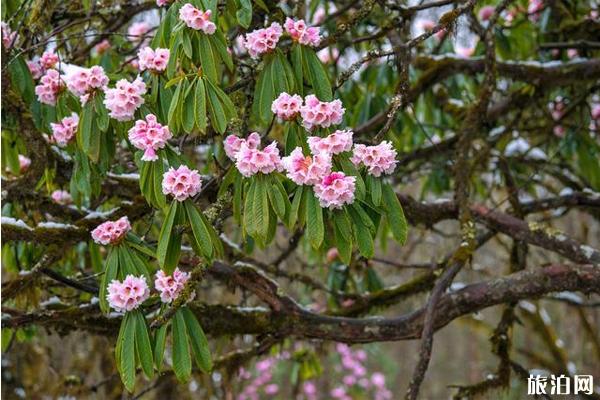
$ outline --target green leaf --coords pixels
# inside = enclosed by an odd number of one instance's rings
[[[353,213],[349,213],[352,217],[354,224],[354,232],[355,240],[358,246],[359,251],[364,257],[368,258],[372,258],[374,255],[374,243],[373,238],[369,229],[363,222],[357,214]]]
[[[347,265],[350,264],[351,259],[352,255],[352,241],[346,237],[347,235],[341,231],[337,223],[334,223],[334,234],[336,246],[338,250],[339,257],[342,262]]]
[[[168,125],[173,134],[175,134],[179,131],[178,127],[179,127],[177,115],[178,105],[182,90],[183,90],[183,83],[186,81],[182,79],[179,83],[171,100],[168,113]]]
[[[195,96],[194,83],[192,83],[188,89],[188,93],[185,97],[183,104],[183,111],[182,122],[183,128],[186,133],[191,133],[194,127],[195,121],[195,112],[194,108],[195,104]]]
[[[296,225],[301,208],[302,199],[304,198],[303,194],[303,190],[304,186],[298,186],[295,192],[291,206],[289,215],[288,228],[291,229]]]
[[[279,220],[285,221],[286,209],[286,204],[284,195],[281,193],[280,189],[276,183],[273,183],[270,190],[268,190],[268,196],[270,204],[273,209],[277,215],[281,219]]]
[[[254,222],[254,206],[253,208],[254,195],[256,184],[256,180],[252,180],[248,186],[245,196],[243,219],[244,227],[245,232],[250,236],[255,236],[256,228],[257,228]]]
[[[291,50],[292,66],[298,89],[298,94],[303,95],[304,82],[303,81],[303,55],[302,46],[298,44],[294,44]]]
[[[310,245],[316,249],[320,248],[324,238],[324,234],[323,211],[312,189],[307,193],[306,208],[306,231]]]
[[[208,373],[212,370],[212,361],[208,342],[202,329],[194,314],[186,307],[182,307],[181,312],[183,315],[187,329],[188,335],[197,365],[203,372]]]
[[[135,386],[136,364],[135,341],[135,333],[136,323],[134,317],[131,313],[126,313],[122,323],[125,325],[120,345],[120,373],[123,384],[130,393],[134,390]]]
[[[109,126],[109,117],[108,112],[106,108],[103,103],[104,96],[100,93],[96,93],[94,100],[94,106],[96,114],[97,115],[96,120],[98,128],[101,132],[106,132]]]
[[[237,20],[239,24],[243,27],[247,29],[250,25],[252,17],[252,4],[251,0],[237,0],[238,9],[236,15]]]
[[[184,30],[183,33],[183,48],[184,52],[188,59],[192,59],[193,55],[192,43],[191,42],[190,34],[188,30]]]
[[[198,48],[200,55],[201,63],[203,72],[208,79],[215,83],[219,81],[217,69],[216,64],[216,55],[212,47],[209,39],[207,35],[201,34],[200,33],[198,42],[199,46]]]
[[[140,310],[136,310],[131,313],[135,319],[135,345],[137,357],[139,359],[143,372],[149,379],[153,379],[154,375],[153,358],[153,354],[148,329],[145,318]]]
[[[335,223],[338,227],[340,229],[340,233],[343,235],[345,240],[352,240],[352,226],[346,210],[342,209],[343,210],[335,210],[333,214]]]
[[[163,362],[167,333],[167,324],[163,324],[156,332],[154,342],[154,361],[157,369],[160,373]]]
[[[255,89],[253,100],[252,109],[253,114],[257,120],[264,122],[269,121],[272,117],[271,106],[275,96],[272,81],[273,81],[272,74],[272,65],[274,58],[273,56],[266,56],[265,58],[263,70],[259,74]]]
[[[16,88],[18,92],[26,103],[29,104],[33,102],[34,98],[34,83],[28,67],[23,57],[19,55],[13,62],[8,65],[12,85]]]
[[[113,279],[117,279],[118,270],[119,268],[118,251],[116,247],[111,247],[109,250],[106,263],[105,271],[102,277],[100,286],[99,291],[99,302],[102,312],[107,313],[110,311],[107,299],[107,287]]]
[[[228,124],[226,113],[220,100],[210,80],[206,80],[206,86],[208,97],[209,115],[214,129],[219,133],[224,133],[227,127],[227,122]]]
[[[392,187],[387,183],[382,185],[383,203],[388,220],[389,226],[395,239],[401,244],[406,244],[408,227],[406,219],[399,201]]]
[[[162,269],[169,273],[174,270],[178,260],[180,249],[173,246],[181,242],[181,235],[173,231],[176,224],[179,204],[175,199],[169,207],[159,235],[157,250],[157,258]],[[177,254],[173,254],[175,251]]]
[[[85,154],[94,162],[98,162],[100,151],[100,141],[101,137],[100,132],[93,132],[95,115],[93,102],[88,102],[83,108],[80,120],[77,139],[78,139],[78,143]]]
[[[173,369],[177,378],[181,382],[185,382],[190,379],[191,371],[191,360],[189,351],[188,338],[186,331],[186,324],[180,308],[174,315],[172,323],[173,349]]]
[[[367,185],[371,193],[371,198],[375,206],[379,206],[381,204],[382,194],[382,188],[381,179],[373,176],[369,174],[367,177]]]
[[[322,64],[315,53],[313,49],[305,46],[301,46],[302,48],[304,65],[305,69],[304,72],[307,79],[311,84],[316,95],[321,101],[331,101],[333,96],[332,95],[331,85]]]
[[[226,39],[223,33],[218,29],[213,36],[212,34],[209,38],[214,51],[218,53],[219,57],[229,70],[233,71],[234,67],[231,54],[229,53],[227,44]]]
[[[206,98],[206,93],[204,81],[203,79],[199,79],[197,83],[195,88],[194,103],[194,114],[196,125],[201,133],[206,133],[207,121]]]
[[[262,175],[255,176],[256,181],[252,206],[253,206],[254,219],[253,223],[256,230],[256,239],[265,243],[268,236],[270,212],[267,191],[268,193],[267,182]]]
[[[211,237],[209,231],[208,222],[201,217],[203,217],[193,204],[191,200],[188,199],[183,203],[192,229],[195,246],[200,251],[202,256],[209,259],[213,256],[213,249]]]

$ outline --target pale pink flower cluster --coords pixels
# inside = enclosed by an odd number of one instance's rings
[[[111,44],[109,40],[108,39],[104,39],[94,47],[95,52],[99,55],[101,55],[103,54],[111,48]]]
[[[166,195],[171,195],[178,201],[183,201],[190,197],[195,196],[200,190],[202,185],[201,178],[198,171],[189,169],[186,165],[182,165],[176,169],[172,167],[164,174],[162,184],[162,192]]]
[[[311,136],[307,138],[307,143],[313,154],[321,153],[325,153],[334,155],[349,151],[352,149],[353,139],[353,132],[350,130],[337,130],[326,137],[323,138],[315,136]]]
[[[397,153],[390,142],[384,141],[379,144],[374,146],[367,146],[363,144],[355,144],[351,162],[357,166],[361,164],[367,167],[368,173],[376,177],[380,177],[382,173],[387,174],[393,173],[397,163],[396,157]]]
[[[42,55],[40,59],[40,63],[43,68],[45,69],[49,69],[54,68],[59,61],[59,58],[57,54],[50,50],[51,51],[45,51]]]
[[[52,192],[51,197],[54,202],[61,205],[67,205],[72,203],[72,198],[69,192],[62,190],[56,190]]]
[[[368,390],[372,392],[371,398],[375,400],[392,400],[392,392],[386,388],[385,376],[380,372],[373,372],[369,378],[367,374],[367,370],[364,364],[367,359],[367,354],[362,348],[354,351],[347,345],[340,343],[336,345],[336,349],[341,358],[341,364],[344,375],[341,380],[342,384],[331,391],[330,394],[334,399],[343,400],[352,400],[348,393],[357,389]]]
[[[291,95],[283,91],[278,97],[278,98],[273,101],[271,109],[274,114],[282,121],[294,119],[300,112],[300,108],[302,105],[303,101],[302,97],[296,94],[295,95]]]
[[[321,101],[314,95],[307,95],[304,100],[304,105],[300,108],[300,112],[302,119],[302,124],[307,130],[311,130],[316,127],[328,127],[332,125],[336,125],[341,123],[345,110],[342,106],[341,100],[337,99],[330,102],[325,102]]]
[[[260,145],[261,139],[259,133],[253,132],[245,139],[232,135],[227,136],[224,142],[224,149],[227,155],[232,161],[236,162],[237,155],[243,145],[247,146],[248,148],[255,149]]]
[[[563,117],[566,107],[564,100],[561,96],[557,96],[554,101],[549,104],[549,106],[553,120],[555,121],[555,126],[553,127],[553,131],[554,135],[561,138],[565,136],[566,130],[564,126],[559,124],[560,121]]]
[[[158,48],[155,50],[149,47],[145,47],[139,50],[138,55],[139,60],[138,65],[140,71],[149,70],[155,72],[161,72],[165,70],[167,66],[169,59],[170,53],[169,49],[163,48]]]
[[[305,22],[305,21],[301,19],[296,21],[290,18],[287,18],[284,25],[287,32],[292,38],[295,41],[303,45],[314,47],[318,46],[320,44],[321,38],[318,27],[308,27]]]
[[[102,66],[94,66],[90,68],[77,68],[72,70],[65,78],[68,88],[72,93],[80,98],[82,105],[86,103],[90,95],[99,90],[106,90],[109,80]]]
[[[260,136],[255,131],[246,140],[238,138],[233,135],[227,137],[225,143],[225,150],[229,157],[236,161],[236,167],[244,177],[250,177],[258,173],[268,174],[277,171],[282,171],[283,167],[276,141],[261,150],[257,147],[260,145]]]
[[[478,16],[481,21],[487,21],[491,18],[495,11],[495,7],[490,5],[489,5],[482,7],[479,11]]]
[[[320,153],[313,156],[304,156],[301,147],[296,147],[290,154],[289,156],[281,158],[283,165],[287,172],[287,176],[298,185],[314,185],[321,182],[324,176],[330,174],[332,166],[331,161],[331,156],[327,153]]]
[[[178,268],[176,268],[172,275],[166,275],[164,271],[160,270],[156,273],[154,285],[157,290],[160,294],[161,300],[164,303],[170,303],[175,300],[179,296],[190,276],[190,274],[182,271]]]
[[[544,0],[529,0],[528,9],[527,8],[528,17],[532,22],[536,22],[539,20],[540,16],[540,12],[543,10],[544,6]]]
[[[156,0],[156,3],[158,7],[161,7],[169,5],[171,2],[171,0]]]
[[[119,312],[128,312],[136,309],[150,296],[150,291],[144,276],[136,277],[132,275],[127,275],[123,282],[114,279],[108,286],[107,300],[108,300],[110,307]]]
[[[31,164],[31,159],[23,155],[19,154],[18,156],[19,166],[20,172],[24,172],[28,169]]]
[[[136,22],[130,25],[128,29],[128,37],[129,41],[134,42],[139,42],[143,40],[145,35],[151,30],[151,26],[146,22],[142,21],[143,22]]]
[[[44,73],[44,69],[42,67],[39,62],[39,58],[35,58],[32,60],[27,61],[27,65],[33,79],[36,80],[40,78]]]
[[[475,52],[475,46],[463,46],[455,43],[454,48],[454,52],[462,58],[470,58]]]
[[[211,10],[203,11],[196,8],[190,3],[184,4],[179,11],[179,18],[190,28],[196,30],[200,30],[206,34],[210,35],[214,34],[216,30],[216,26],[210,19],[212,12]]]
[[[281,25],[279,23],[274,22],[269,27],[256,30],[245,35],[244,46],[248,51],[252,58],[257,58],[262,54],[274,50],[283,32]]]
[[[50,69],[41,77],[40,82],[35,88],[35,92],[39,101],[42,103],[53,106],[56,104],[57,98],[59,94],[64,87],[64,83],[58,71],[54,69]]]
[[[79,117],[76,113],[72,113],[70,116],[63,118],[60,122],[56,123],[50,123],[53,134],[51,139],[55,143],[60,147],[64,147],[74,138],[77,131],[79,121]]]
[[[148,114],[144,120],[137,120],[134,126],[129,131],[129,139],[134,146],[139,149],[145,151],[141,159],[144,161],[154,161],[158,159],[156,152],[159,149],[164,148],[167,142],[172,136],[168,126],[164,126],[158,123],[156,116],[152,114]]]
[[[325,64],[335,63],[338,58],[339,58],[340,54],[339,50],[336,48],[324,48],[317,53],[317,56],[322,63]]]
[[[1,25],[2,43],[5,48],[5,49],[9,49],[14,42],[16,42],[17,38],[18,37],[17,32],[12,31],[12,30],[8,24],[2,21]]]
[[[146,92],[146,85],[139,77],[132,82],[122,79],[117,82],[115,88],[106,89],[104,103],[108,110],[110,110],[110,116],[115,119],[121,121],[127,121],[133,119],[135,111],[145,102],[143,96]]]
[[[125,216],[115,221],[107,221],[97,226],[91,233],[92,237],[97,244],[107,245],[109,244],[114,245],[119,243],[131,229],[130,223],[127,217]]]
[[[346,204],[351,204],[354,200],[355,185],[356,177],[352,176],[347,176],[342,172],[332,172],[332,173],[324,177],[320,183],[317,183],[314,187],[314,191],[316,196],[319,200],[321,207],[333,209],[341,208]]]
[[[255,365],[256,377],[249,371],[242,367],[239,370],[239,377],[248,382],[243,389],[238,395],[237,400],[257,400],[261,398],[258,393],[263,392],[269,398],[274,398],[278,393],[280,388],[278,384],[273,382],[275,376],[274,372],[278,362],[284,360],[289,360],[291,355],[288,351],[284,351],[275,356],[269,356],[264,359],[259,361]]]

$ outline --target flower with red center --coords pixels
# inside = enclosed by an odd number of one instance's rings
[[[127,312],[137,309],[149,296],[150,292],[144,276],[136,277],[132,275],[127,275],[125,279],[121,282],[117,280],[112,280],[108,287],[107,299],[111,308],[115,309],[118,312]]]
[[[76,113],[72,113],[71,116],[63,118],[59,123],[51,123],[51,128],[53,133],[51,139],[55,143],[60,147],[65,147],[75,136],[78,128],[79,118]]]
[[[122,240],[131,229],[131,226],[127,217],[125,216],[115,221],[108,221],[101,224],[94,229],[91,234],[94,241],[99,244],[106,245],[115,245],[121,242]]]
[[[129,131],[129,139],[134,146],[139,149],[145,151],[141,159],[144,161],[154,161],[158,159],[156,152],[158,150],[164,148],[168,141],[172,136],[168,127],[169,126],[164,126],[157,122],[156,116],[152,114],[148,114],[144,120],[138,120],[135,124]]]
[[[181,293],[186,283],[190,279],[190,274],[182,271],[176,268],[172,275],[167,275],[164,271],[160,270],[155,274],[155,288],[159,291],[162,303],[170,303],[176,299]]]
[[[308,137],[307,141],[310,149],[313,154],[326,153],[333,155],[351,150],[353,142],[353,132],[350,130],[336,130],[336,131],[324,138],[313,136]]]
[[[189,169],[186,165],[182,165],[176,169],[172,167],[164,174],[162,184],[162,190],[164,195],[172,195],[176,200],[181,202],[196,195],[200,190],[202,185],[201,178],[198,171]]]
[[[313,47],[319,46],[321,39],[320,33],[318,27],[308,27],[305,22],[305,21],[301,19],[296,21],[290,18],[287,18],[284,25],[286,30],[293,40],[301,44]]]
[[[181,7],[179,11],[179,18],[190,28],[196,30],[200,30],[206,34],[210,35],[214,34],[216,30],[216,26],[210,19],[212,12],[211,10],[203,11],[196,8],[190,3],[187,3]]]
[[[351,204],[354,200],[355,185],[356,177],[352,176],[347,176],[342,172],[333,172],[323,178],[322,182],[319,183],[314,186],[315,195],[319,200],[321,207],[333,209],[341,208],[346,204]]]
[[[54,69],[50,69],[41,77],[40,82],[35,88],[35,92],[40,102],[48,105],[55,106],[58,95],[62,91],[64,87],[64,83],[58,71]]]
[[[303,155],[301,147],[296,147],[289,156],[281,158],[283,165],[287,172],[287,176],[298,185],[314,185],[322,181],[323,177],[327,175],[331,172],[331,159],[328,153],[319,153],[312,157]]]

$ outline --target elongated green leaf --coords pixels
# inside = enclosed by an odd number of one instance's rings
[[[216,55],[207,36],[200,33],[198,42],[199,46],[198,48],[201,60],[202,68],[204,73],[208,78],[210,80],[215,83],[219,81],[216,63],[217,62]]]
[[[106,262],[105,273],[103,274],[99,290],[99,302],[102,312],[107,313],[109,312],[109,307],[107,299],[107,287],[109,283],[113,280],[117,278],[119,263],[117,251],[116,247],[111,247],[109,251]]]
[[[265,122],[269,121],[272,116],[271,108],[272,102],[275,97],[272,82],[272,63],[274,59],[272,56],[265,57],[263,70],[259,74],[254,93],[252,109],[253,115],[260,121]]]
[[[321,101],[332,101],[332,94],[331,85],[322,64],[315,53],[313,49],[302,45],[304,66],[306,67],[304,73],[307,79],[311,84],[316,95]]]
[[[8,67],[12,84],[27,104],[31,103],[34,99],[34,83],[27,64],[22,56],[18,56],[14,61],[7,65]]]
[[[337,210],[333,213],[334,217],[334,221],[339,229],[341,234],[343,235],[345,240],[352,240],[352,226],[349,218],[346,211],[342,209],[343,210]]]
[[[252,4],[251,0],[238,0],[237,5],[238,9],[236,13],[236,17],[238,22],[242,27],[247,28],[249,27],[252,17]]]
[[[233,63],[231,55],[228,50],[226,39],[223,33],[218,29],[213,36],[212,34],[209,38],[214,51],[214,53],[218,54],[220,59],[226,66],[230,71],[233,71]]]
[[[194,244],[195,242],[197,248],[201,251],[202,256],[208,259],[212,258],[213,250],[212,242],[209,230],[204,221],[203,221],[199,212],[193,204],[191,200],[188,199],[183,203],[192,229]]]
[[[253,205],[255,188],[256,184],[256,180],[252,180],[249,185],[245,194],[244,211],[243,215],[244,227],[245,232],[252,237],[255,236],[256,228],[257,228],[254,222],[254,209]]]
[[[337,223],[334,223],[334,234],[336,246],[338,250],[339,257],[342,262],[347,265],[350,264],[351,259],[352,255],[352,241],[346,238],[346,235],[341,232],[339,227]]]
[[[106,132],[109,126],[109,117],[108,112],[106,108],[103,103],[104,96],[100,93],[96,93],[94,100],[94,107],[96,114],[96,120],[98,128],[101,132]]]
[[[168,325],[164,324],[157,330],[155,335],[154,342],[154,361],[157,369],[160,373],[162,367],[165,349],[167,333],[167,329]]]
[[[226,119],[228,120],[227,122],[237,114],[235,107],[233,103],[227,94],[218,86],[209,82],[208,84],[210,85],[212,89],[219,99],[225,112]]]
[[[194,314],[186,307],[182,307],[181,311],[185,320],[185,322],[192,350],[194,354],[197,365],[203,372],[208,373],[212,370],[212,361],[208,342],[202,329]]]
[[[120,371],[121,379],[124,385],[129,392],[133,392],[135,386],[136,364],[135,341],[135,331],[136,325],[134,317],[128,313],[124,317],[122,324],[126,324],[121,338],[120,355]]]
[[[131,313],[135,319],[135,345],[137,357],[140,362],[143,372],[149,379],[153,379],[154,375],[153,358],[153,353],[147,326],[145,318],[140,310],[136,310]]]
[[[293,44],[291,52],[292,66],[294,73],[298,90],[297,91],[299,95],[303,95],[304,82],[303,75],[303,55],[302,46],[298,44]]]
[[[382,189],[381,178],[374,177],[370,175],[367,175],[368,186],[371,193],[371,198],[375,206],[379,206],[381,204],[382,194]]]
[[[213,88],[208,80],[206,82],[207,85],[206,88],[208,96],[209,116],[214,129],[219,133],[224,133],[227,127],[227,118],[226,113],[220,100],[217,94]]]
[[[188,93],[185,98],[182,109],[183,109],[182,120],[183,129],[187,133],[191,133],[194,127],[195,121],[195,112],[194,108],[195,104],[195,92],[194,88],[198,80],[197,80],[193,83],[192,83],[188,89]]]
[[[185,30],[184,29],[182,39],[183,37],[183,48],[184,52],[187,57],[187,58],[192,59],[193,55],[192,45],[189,30]]]
[[[253,223],[254,223],[256,231],[256,235],[255,239],[260,240],[266,243],[266,240],[268,236],[270,212],[269,210],[268,193],[267,183],[260,174],[254,178],[256,181],[253,201],[254,219]]]
[[[276,184],[272,184],[270,190],[268,190],[268,194],[269,202],[271,206],[279,218],[283,221],[285,221],[286,205],[284,197],[280,191]]]
[[[169,207],[159,235],[157,250],[157,258],[161,267],[169,272],[175,269],[176,260],[174,264],[173,262],[174,256],[168,252],[178,251],[172,248],[170,244],[178,234],[173,232],[178,212],[179,202],[173,201]]]
[[[299,186],[295,191],[289,215],[288,229],[292,229],[296,224],[301,208],[301,204],[303,197],[303,190],[304,186]]]
[[[197,83],[196,83],[194,99],[194,114],[196,125],[200,132],[206,133],[207,121],[207,106],[205,85],[203,79],[199,79]]]
[[[368,258],[372,258],[374,255],[374,241],[370,231],[366,225],[365,226],[357,213],[351,213],[350,214],[352,217],[354,225],[353,227],[355,240],[358,246],[360,252],[364,257]]]
[[[399,201],[392,187],[388,184],[382,184],[383,203],[390,228],[395,239],[401,244],[405,244],[407,237],[408,225]]]
[[[178,133],[179,127],[177,113],[179,107],[179,103],[184,84],[185,80],[181,80],[178,84],[170,103],[168,114],[168,123],[169,127],[173,134]]]
[[[324,238],[324,234],[323,211],[311,188],[310,193],[307,193],[306,206],[306,231],[309,241],[313,248],[318,249],[321,245]]]
[[[189,351],[188,339],[186,325],[186,324],[180,308],[175,314],[172,321],[173,354],[173,369],[177,378],[181,382],[185,382],[190,379],[191,371],[191,359]]]

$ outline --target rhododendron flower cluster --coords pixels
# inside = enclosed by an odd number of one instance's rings
[[[39,58],[35,58],[35,59],[27,61],[27,65],[33,79],[36,80],[40,78],[44,73],[44,70],[41,65],[39,61]]]
[[[53,106],[56,104],[57,98],[59,94],[64,87],[64,83],[58,71],[54,69],[50,69],[41,77],[40,82],[35,88],[35,92],[39,101],[42,103]]]
[[[17,32],[12,31],[12,30],[8,24],[2,21],[1,25],[2,43],[5,49],[9,49],[14,42],[16,42],[16,41],[18,37]]]
[[[544,1],[542,0],[529,0],[528,8],[527,11],[528,17],[530,21],[535,22],[539,20],[540,16],[540,12],[543,10],[544,6]]]
[[[85,104],[91,94],[98,90],[106,90],[109,80],[104,70],[101,66],[94,66],[90,68],[76,68],[65,77],[68,89],[75,95],[80,97],[82,104]]]
[[[319,200],[321,207],[333,209],[341,208],[346,204],[351,204],[354,200],[355,185],[356,177],[352,176],[347,176],[342,172],[334,172],[322,178],[322,181],[314,186],[314,191],[316,196]]]
[[[110,244],[114,245],[119,243],[131,229],[131,226],[128,217],[124,216],[115,221],[108,221],[99,225],[93,230],[91,234],[94,241],[99,244],[106,245]]]
[[[108,286],[107,299],[111,308],[115,309],[118,312],[125,312],[137,309],[149,296],[150,292],[144,276],[136,277],[132,275],[127,275],[125,279],[121,282],[117,280],[113,280]]]
[[[142,21],[143,22],[136,22],[131,25],[128,29],[128,39],[132,42],[139,42],[143,40],[145,35],[151,30],[151,26],[146,22]]]
[[[109,40],[108,39],[104,39],[94,47],[95,52],[99,55],[101,55],[103,54],[111,48],[111,44]]]
[[[79,117],[76,113],[72,113],[71,116],[63,118],[60,122],[56,123],[51,123],[51,128],[53,133],[51,138],[54,143],[61,147],[65,146],[74,138],[77,131],[79,121]]]
[[[40,62],[41,66],[45,69],[49,69],[54,68],[59,61],[59,58],[57,54],[52,51],[45,51],[42,56],[41,55]]]
[[[115,88],[106,89],[106,96],[104,100],[104,104],[110,112],[110,116],[115,119],[121,121],[127,121],[133,119],[136,109],[144,103],[144,98],[142,97],[146,92],[146,85],[139,77],[132,82],[122,79],[117,82]]]
[[[274,375],[274,371],[279,361],[286,360],[290,358],[289,352],[285,351],[275,356],[270,356],[256,363],[255,367],[257,376],[252,379],[253,375],[249,371],[242,367],[239,370],[239,375],[242,380],[249,380],[249,382],[244,388],[242,392],[238,395],[237,400],[253,400],[261,398],[257,395],[261,392],[271,398],[279,392],[279,384],[273,383]]]
[[[321,38],[318,27],[308,27],[305,22],[305,21],[301,19],[296,21],[290,18],[287,18],[284,25],[287,32],[292,38],[295,41],[303,45],[315,47],[320,44]]]
[[[390,142],[384,141],[375,146],[367,146],[363,144],[355,144],[351,162],[357,166],[361,164],[367,167],[368,173],[376,177],[380,177],[382,173],[389,174],[393,173],[397,163],[396,157],[397,153]]]
[[[336,131],[324,138],[313,136],[307,137],[307,142],[313,154],[322,153],[326,153],[334,155],[351,150],[353,142],[353,132],[350,130],[336,130]]]
[[[283,121],[286,120],[291,120],[295,118],[300,112],[300,108],[302,105],[303,101],[302,97],[296,94],[295,95],[291,95],[283,91],[273,102],[271,108],[272,112],[277,115],[278,118]]]
[[[134,146],[139,149],[145,151],[141,159],[144,161],[154,161],[158,159],[156,152],[159,149],[164,148],[167,142],[172,136],[168,126],[164,126],[157,122],[156,115],[150,114],[146,116],[145,120],[137,120],[134,126],[129,131],[129,139]]]
[[[300,112],[302,119],[302,124],[307,130],[311,130],[315,127],[328,127],[332,125],[336,125],[341,123],[345,110],[342,106],[341,100],[337,99],[330,102],[325,102],[321,101],[314,95],[307,95],[304,100],[304,105],[300,108]]]
[[[164,303],[170,303],[175,300],[179,296],[190,276],[190,274],[182,271],[178,268],[176,268],[172,275],[166,275],[164,271],[160,270],[156,273],[154,285],[157,290],[160,294],[161,300]]]
[[[203,11],[196,8],[190,3],[184,4],[179,11],[179,18],[190,28],[196,30],[200,30],[206,34],[210,35],[214,34],[216,30],[216,26],[210,19],[212,12],[211,10]]]
[[[270,51],[274,50],[283,32],[281,25],[279,23],[273,22],[269,27],[256,30],[245,35],[244,46],[248,51],[252,58],[257,58],[261,55]]]
[[[489,5],[482,7],[479,11],[478,16],[481,21],[487,21],[491,18],[495,11],[495,7],[490,5]]]
[[[250,177],[258,173],[268,174],[276,171],[282,171],[283,167],[276,141],[261,150],[257,148],[260,143],[260,136],[256,133],[252,133],[247,140],[238,141],[235,136],[230,140],[231,134],[226,140],[226,153],[233,155],[236,163],[236,167],[243,176]]]
[[[72,198],[69,192],[62,190],[56,190],[52,192],[51,197],[54,202],[58,204],[65,205],[71,204],[72,202]]]
[[[19,154],[18,156],[19,166],[20,172],[24,172],[28,169],[31,164],[31,159],[23,155]]]
[[[283,165],[287,172],[287,176],[298,185],[314,185],[320,183],[324,176],[328,175],[331,171],[332,166],[331,161],[331,156],[327,153],[320,153],[313,156],[304,156],[301,147],[296,147],[289,156],[283,158],[282,161]]]
[[[165,195],[171,195],[178,201],[183,201],[190,197],[195,196],[200,190],[202,185],[201,178],[198,171],[189,169],[186,165],[182,165],[176,169],[172,167],[164,174],[162,184],[162,190]]]
[[[138,67],[140,71],[149,70],[155,72],[161,72],[165,70],[167,66],[169,59],[170,53],[169,49],[162,48],[158,48],[155,50],[149,47],[143,47],[138,53],[139,62],[138,63]]]

